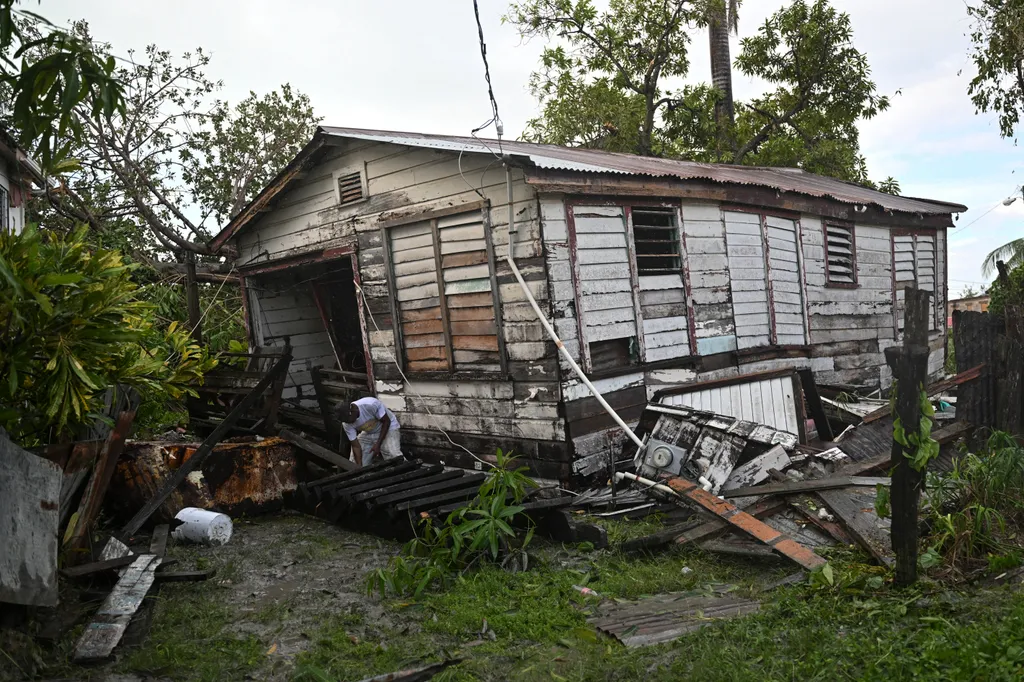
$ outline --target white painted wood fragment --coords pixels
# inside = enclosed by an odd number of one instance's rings
[[[775,446],[763,454],[734,469],[722,487],[723,491],[755,485],[767,480],[769,476],[769,469],[783,470],[790,465],[790,459],[784,448],[780,446]]]

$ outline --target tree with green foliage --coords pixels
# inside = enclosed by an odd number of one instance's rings
[[[61,175],[62,189],[48,193],[51,210],[67,223],[86,223],[99,232],[133,226],[130,232],[146,229],[150,237],[142,242],[153,249],[131,254],[151,262],[155,253],[196,253],[210,256],[209,238],[246,203],[309,141],[320,119],[313,112],[309,98],[287,85],[262,97],[253,93],[235,107],[214,97],[221,84],[205,74],[210,58],[201,48],[178,56],[151,44],[141,53],[129,52],[114,73],[125,89],[124,109],[111,115],[86,118],[82,137],[70,143],[78,167]],[[113,54],[112,46],[93,42],[86,22],[74,23],[73,34],[100,54]]]
[[[121,83],[114,72],[115,62],[111,56],[95,49],[91,43],[74,34],[57,28],[39,14],[16,8],[20,0],[0,0],[0,83],[9,102],[4,122],[18,131],[22,144],[36,154],[45,169],[53,171],[61,169],[84,134],[88,120],[114,116],[123,109],[123,91]]]
[[[0,425],[21,445],[51,442],[71,435],[97,419],[105,389],[121,385],[136,388],[146,401],[176,400],[193,391],[189,386],[217,363],[173,322],[164,329],[153,321],[152,307],[138,298],[138,288],[130,276],[131,268],[116,252],[89,248],[84,227],[69,235],[39,232],[31,224],[19,235],[0,233],[0,378]]]
[[[977,72],[968,85],[968,92],[978,113],[997,113],[1001,137],[1014,137],[1024,106],[1024,0],[981,0],[968,6],[967,11],[973,22],[970,36],[972,45],[970,56]],[[995,271],[997,261],[1004,261],[1011,269],[1024,265],[1024,238],[1010,241],[989,253],[983,262],[982,271],[986,277]]]
[[[712,84],[672,86],[689,72],[687,27],[721,20],[721,0],[690,2],[686,0],[612,0],[607,11],[599,11],[591,0],[525,0],[512,5],[508,18],[524,37],[541,37],[553,42],[542,53],[541,69],[531,78],[531,89],[542,105],[541,115],[527,124],[526,139],[647,155],[753,165],[788,166],[868,184],[866,164],[860,152],[857,123],[887,109],[890,100],[877,93],[865,55],[854,47],[850,16],[836,11],[826,0],[796,0],[767,19],[755,35],[743,38],[735,65],[744,75],[765,80],[772,88],[762,96],[736,103],[736,119],[728,149],[721,146],[721,122],[714,112],[724,95]]]

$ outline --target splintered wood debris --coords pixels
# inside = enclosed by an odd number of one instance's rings
[[[588,624],[613,637],[629,648],[652,645],[671,641],[693,631],[720,620],[738,617],[759,611],[760,602],[728,595],[694,595],[690,593],[669,593],[627,603],[607,602],[598,607],[598,612],[588,619]]]
[[[836,544],[860,544],[881,564],[891,560],[888,524],[874,513],[875,487],[890,485],[888,476],[864,476],[873,472],[883,473],[888,464],[890,439],[874,444],[874,424],[855,428],[839,448],[828,442],[824,448],[798,444],[796,436],[764,426],[685,408],[668,408],[650,405],[641,422],[648,437],[634,459],[637,474],[617,472],[616,479],[630,481],[647,497],[688,506],[699,512],[705,523],[690,522],[626,542],[621,549],[628,551],[648,550],[674,543],[695,543],[709,551],[760,557],[780,555],[810,571],[826,563],[814,550]]]

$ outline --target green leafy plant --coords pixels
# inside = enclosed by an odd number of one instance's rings
[[[924,471],[930,461],[939,455],[939,443],[931,437],[934,411],[927,393],[923,388],[919,388],[919,405],[921,416],[915,430],[907,430],[901,419],[895,413],[895,403],[898,387],[894,387],[892,401],[894,417],[894,440],[902,446],[903,453],[910,461],[912,467],[918,471]]]
[[[130,276],[131,266],[124,263],[117,251],[89,250],[84,229],[68,235],[43,234],[30,225],[20,235],[0,234],[0,377],[0,424],[21,444],[32,445],[68,435],[97,419],[102,395],[108,388],[123,385],[137,389],[145,400],[177,400],[192,392],[190,385],[217,363],[174,323],[162,329],[152,321],[152,306],[139,299],[138,288]]]
[[[518,504],[537,483],[525,475],[526,467],[517,467],[514,454],[498,449],[496,460],[478,494],[468,505],[453,512],[438,527],[428,515],[423,518],[416,538],[406,544],[401,554],[391,560],[386,568],[373,571],[368,578],[368,593],[403,594],[418,597],[433,587],[445,585],[479,562],[499,562],[504,566],[527,567],[525,549],[532,540],[534,529],[531,524],[521,539],[513,524],[524,509]]]
[[[926,541],[935,552],[941,555],[951,571],[959,572],[986,562],[993,565],[993,557],[1020,557],[1020,551],[1011,545],[1016,535],[1008,529],[1024,521],[1024,450],[1012,435],[996,431],[988,438],[983,452],[979,454],[966,452],[961,455],[948,475],[929,477],[926,492],[930,531]]]

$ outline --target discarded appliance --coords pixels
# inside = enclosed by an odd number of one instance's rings
[[[177,540],[184,540],[196,543],[214,545],[224,545],[230,540],[233,529],[231,518],[224,514],[193,507],[186,507],[177,513],[175,518],[183,523],[172,532],[172,537]]]

